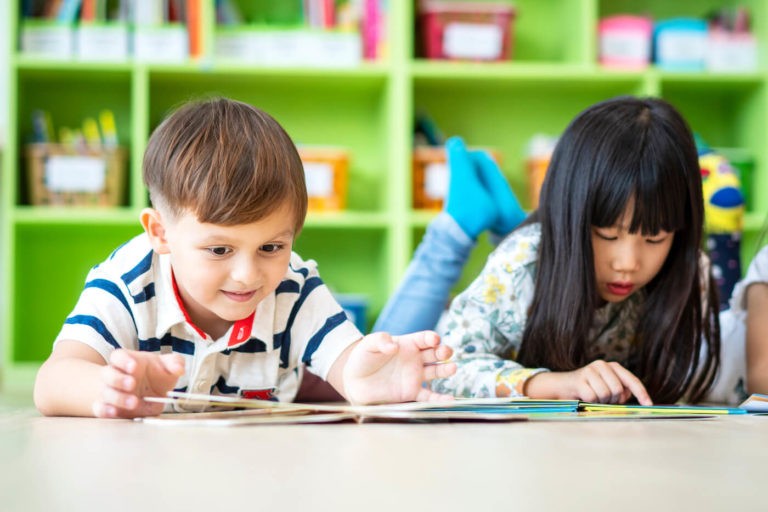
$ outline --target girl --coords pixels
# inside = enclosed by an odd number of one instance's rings
[[[714,392],[707,397],[710,400],[722,402],[734,402],[742,400],[750,393],[768,393],[768,246],[764,246],[753,259],[744,278],[734,288],[730,300],[730,308],[720,313],[723,344],[729,356],[725,357],[722,370],[716,381]],[[768,233],[768,225],[766,225],[757,247],[762,246]]]
[[[433,382],[433,390],[460,396],[522,396],[622,403],[633,395],[642,404],[675,402],[685,396],[693,402],[700,400],[711,384],[719,366],[720,341],[716,291],[706,258],[702,254],[703,202],[697,152],[690,130],[681,115],[664,100],[623,97],[598,103],[578,115],[567,128],[556,147],[541,193],[540,209],[502,242],[472,285],[454,300],[448,314],[444,341],[454,348],[459,369],[453,377]]]

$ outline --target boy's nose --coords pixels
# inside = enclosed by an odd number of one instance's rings
[[[234,281],[248,285],[252,285],[258,280],[259,272],[258,266],[252,261],[246,258],[243,258],[234,265],[231,272],[231,277]]]

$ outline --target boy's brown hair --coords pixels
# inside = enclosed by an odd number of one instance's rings
[[[307,196],[303,166],[294,144],[282,127],[268,114],[248,104],[224,98],[211,98],[187,103],[162,122],[149,139],[143,162],[143,179],[150,192],[152,204],[168,211],[175,216],[187,209],[195,215],[198,221],[222,225],[237,225],[255,222],[271,214],[278,206],[287,201],[294,210],[296,234],[300,231],[306,215]]]

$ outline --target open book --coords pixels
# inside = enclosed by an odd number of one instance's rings
[[[575,400],[540,400],[524,398],[458,398],[452,401],[434,402],[413,402],[394,404],[360,406],[343,403],[288,403],[223,396],[173,392],[169,392],[167,397],[145,398],[145,400],[172,405],[186,411],[203,411],[207,412],[169,413],[142,419],[145,423],[171,425],[204,425],[227,426],[261,424],[282,424],[352,422],[451,422],[468,421],[503,422],[533,420],[563,421],[578,420],[677,419],[709,419],[724,415],[747,414],[744,408],[701,406],[650,406],[586,403]]]

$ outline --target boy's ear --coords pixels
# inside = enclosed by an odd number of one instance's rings
[[[166,237],[166,227],[162,215],[157,209],[151,208],[144,208],[140,215],[140,221],[145,231],[149,237],[150,242],[154,251],[159,254],[165,254],[170,253],[170,251]]]

